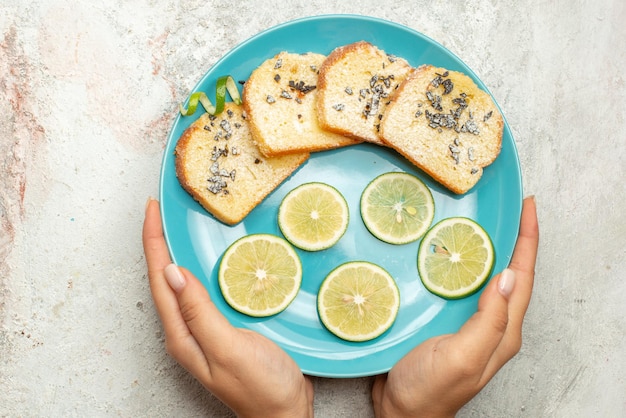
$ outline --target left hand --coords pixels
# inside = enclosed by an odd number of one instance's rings
[[[143,233],[143,243],[152,295],[164,328],[167,352],[173,357],[210,391],[227,405],[240,417],[259,417],[265,415],[273,417],[313,417],[313,387],[310,379],[304,376],[295,362],[277,345],[260,334],[247,330],[234,328],[213,304],[204,286],[188,271],[173,265],[164,239],[158,202],[150,198],[147,204]]]

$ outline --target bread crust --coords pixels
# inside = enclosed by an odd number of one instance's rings
[[[176,175],[182,187],[211,214],[220,221],[229,225],[237,224],[279,185],[309,158],[309,153],[299,153],[278,157],[266,157],[262,155],[253,140],[241,106],[228,101],[223,112],[219,116],[213,117],[205,113],[184,131],[175,148],[175,163]]]
[[[423,65],[411,71],[392,97],[381,122],[381,138],[389,146],[394,149],[449,190],[457,194],[466,193],[478,182],[483,173],[483,168],[491,164],[500,153],[504,123],[501,113],[489,94],[481,89],[465,74],[429,65]]]

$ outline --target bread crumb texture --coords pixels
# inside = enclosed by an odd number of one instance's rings
[[[331,52],[320,68],[319,79],[319,90],[317,106],[318,117],[321,125],[324,129],[362,140],[383,145],[379,137],[379,124],[391,95],[405,78],[412,67],[403,59],[389,54],[365,41],[361,41],[339,47]]]
[[[380,133],[382,140],[436,180],[454,193],[461,194],[471,189],[482,176],[483,168],[492,163],[500,153],[503,129],[503,118],[489,94],[482,90],[466,74],[428,65],[424,65],[412,70],[393,96],[381,121]]]
[[[325,55],[314,53],[294,53],[282,52],[265,61],[252,72],[243,89],[243,102],[250,124],[251,133],[261,152],[266,156],[274,156],[300,152],[311,152],[331,149],[358,143],[355,140],[326,130],[322,130],[319,124],[315,105],[318,92],[318,68],[325,59]]]
[[[209,212],[219,220],[230,225],[238,223],[273,190],[303,163],[308,159],[309,154],[305,152],[276,157],[265,157],[259,150],[252,138],[247,120],[242,107],[228,101],[221,115],[215,116],[205,113],[187,128],[177,143],[175,150],[175,165],[177,178],[184,189]]]

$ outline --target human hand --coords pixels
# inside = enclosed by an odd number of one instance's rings
[[[428,340],[416,347],[397,363],[387,375],[377,376],[372,389],[372,400],[376,417],[452,417],[487,384],[500,368],[518,352],[521,346],[522,323],[530,300],[533,284],[539,234],[535,203],[533,198],[524,199],[519,235],[509,267],[489,282],[479,300],[477,312],[455,334],[439,336]]]
[[[240,417],[313,417],[313,387],[310,379],[304,376],[295,362],[272,341],[252,331],[234,328],[213,304],[204,286],[188,270],[173,265],[164,239],[158,202],[150,198],[147,204],[143,232],[143,243],[152,295],[164,328],[167,352],[183,366],[211,392],[234,411]]]

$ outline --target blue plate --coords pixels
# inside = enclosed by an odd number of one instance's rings
[[[522,199],[521,175],[516,148],[509,127],[505,122],[501,154],[493,164],[485,169],[482,179],[469,193],[459,196],[450,193],[393,151],[370,144],[362,144],[337,150],[317,153],[236,226],[226,226],[213,218],[180,187],[175,175],[173,150],[180,135],[200,115],[199,110],[194,116],[176,118],[166,146],[162,167],[160,196],[165,236],[174,262],[189,269],[204,283],[216,305],[234,326],[256,331],[275,341],[295,360],[305,374],[328,377],[358,377],[384,373],[416,345],[433,336],[454,332],[476,311],[479,293],[462,300],[447,301],[430,294],[422,285],[417,272],[416,257],[419,242],[401,246],[382,243],[368,233],[360,218],[359,201],[361,190],[378,175],[390,171],[405,171],[421,177],[432,190],[436,205],[435,222],[448,216],[466,216],[479,222],[491,236],[496,250],[495,273],[508,265],[518,233]],[[301,290],[292,304],[282,313],[266,319],[251,318],[232,310],[222,298],[217,282],[217,268],[222,252],[236,239],[249,233],[264,232],[280,235],[276,220],[278,206],[285,194],[298,185],[310,181],[326,181],[343,193],[350,207],[350,222],[347,232],[336,246],[318,253],[298,252],[302,260],[304,277]],[[405,58],[413,67],[427,63],[466,73],[482,88],[487,90],[483,84],[463,62],[442,46],[414,30],[389,22],[367,17],[348,15],[328,15],[295,20],[264,31],[234,48],[213,66],[200,81],[193,91],[204,91],[213,99],[217,77],[230,74],[237,80],[245,80],[257,66],[280,51],[330,53],[335,47],[361,40],[367,40],[387,52]],[[377,339],[362,343],[346,342],[329,333],[320,323],[316,309],[316,296],[321,281],[335,266],[350,260],[369,260],[387,269],[397,281],[401,294],[401,308],[393,327]]]

